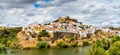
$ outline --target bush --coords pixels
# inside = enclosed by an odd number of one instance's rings
[[[75,40],[73,36],[72,38],[71,36],[70,41],[74,41]]]
[[[67,48],[68,46],[65,41],[59,41],[57,44],[58,47],[63,48]]]
[[[101,39],[103,40],[97,40],[94,45],[94,46],[102,48],[105,50],[108,50],[110,47],[110,41],[105,39]]]
[[[71,42],[70,45],[70,47],[77,47],[78,46],[76,42]]]
[[[108,55],[108,53],[106,53],[104,49],[99,47],[93,47],[88,51],[90,52],[86,55]]]
[[[0,52],[2,52],[6,50],[5,47],[0,47]]]
[[[45,41],[38,41],[37,43],[37,47],[40,48],[49,48],[50,47],[48,43]]]
[[[9,37],[7,36],[11,33],[9,32],[5,29],[1,30],[0,31],[0,37],[5,37],[3,38],[7,37]]]
[[[116,41],[118,42],[115,42],[112,46],[109,51],[110,55],[120,55],[120,41]]]
[[[49,36],[48,32],[46,30],[42,30],[39,34],[40,37],[44,37],[45,35],[45,37]]]
[[[109,43],[107,40],[103,39],[102,40],[98,40],[94,43],[92,47],[89,51],[89,54],[87,55],[108,55],[110,54],[106,51],[110,48]]]
[[[83,46],[88,46],[89,44],[89,42],[88,41],[84,41],[83,44]]]
[[[8,38],[2,38],[1,43],[5,45],[5,47],[9,47],[9,45],[11,42],[12,41]]]
[[[47,31],[46,30],[42,30],[39,34],[38,37],[38,41],[41,41],[41,39],[39,38],[44,37],[48,37],[49,35]]]
[[[0,44],[0,53],[2,53],[6,51],[5,45],[1,43]]]
[[[90,50],[88,55],[120,55],[120,37],[119,36],[115,36],[111,38],[110,37],[111,41],[109,40],[104,39],[100,40],[97,40],[94,44]]]
[[[117,41],[120,41],[120,36],[116,36],[111,38],[112,42],[113,43]]]

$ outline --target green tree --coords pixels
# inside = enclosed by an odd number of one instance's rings
[[[104,39],[100,40],[98,40],[94,43],[92,47],[89,51],[89,54],[87,55],[108,55],[110,54],[106,51],[108,51],[110,47],[110,42],[108,40]]]
[[[92,47],[89,51],[88,55],[108,55],[103,48],[97,47]]]
[[[41,41],[41,39],[39,38],[44,37],[48,37],[49,35],[47,31],[46,30],[42,30],[39,34],[38,36],[38,40]]]
[[[0,37],[5,37],[3,38],[7,37],[9,37],[7,36],[11,33],[9,32],[5,29],[4,30],[0,30]]]
[[[120,41],[116,41],[112,46],[109,51],[110,55],[120,55]]]
[[[47,36],[45,37],[49,36],[48,32],[46,30],[42,30],[39,34],[39,37],[42,37]]]
[[[112,43],[117,42],[115,41],[120,41],[120,36],[113,36],[111,39]]]

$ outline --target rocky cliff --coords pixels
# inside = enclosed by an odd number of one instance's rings
[[[17,37],[19,44],[18,44],[20,48],[32,48],[36,47],[37,39],[37,38],[30,37],[30,36],[25,33],[21,31],[21,33],[20,31],[17,35]]]

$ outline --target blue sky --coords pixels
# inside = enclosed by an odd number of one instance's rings
[[[1,0],[0,3],[0,25],[3,26],[25,26],[31,24],[45,23],[50,22],[57,19],[57,17],[62,17],[69,16],[75,19],[77,19],[81,22],[83,22],[91,25],[98,26],[112,26],[119,27],[120,25],[120,1],[118,0]]]
[[[34,7],[36,8],[40,8],[40,4],[36,4],[35,2]]]
[[[40,8],[40,4],[39,3],[35,3],[33,6],[36,8]],[[53,1],[55,0],[42,0],[43,2],[48,3]]]
[[[43,0],[46,2],[50,2],[54,0],[52,0]]]

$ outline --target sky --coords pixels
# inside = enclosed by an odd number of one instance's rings
[[[98,27],[109,26],[120,27],[120,0],[0,0],[0,26],[24,26],[36,24],[43,23],[47,23],[51,22],[55,20],[59,17],[71,16],[69,17],[76,19],[81,22],[85,23],[89,25],[97,26]]]

